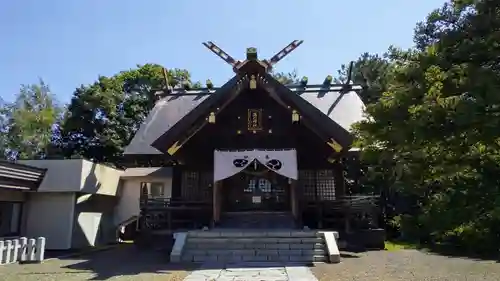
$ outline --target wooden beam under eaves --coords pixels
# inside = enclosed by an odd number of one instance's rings
[[[344,84],[332,84],[327,87],[322,84],[314,84],[305,86],[297,85],[286,85],[292,92],[299,94],[313,92],[315,93],[318,92],[326,93],[331,92],[341,92],[344,88]],[[213,88],[203,88],[188,90],[178,88],[173,90],[171,93],[165,93],[161,96],[199,96],[210,95],[214,93],[220,88],[215,87]],[[357,85],[353,85],[352,91],[358,91],[362,90],[362,86]]]

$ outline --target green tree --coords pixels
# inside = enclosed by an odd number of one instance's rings
[[[366,85],[367,87],[360,92],[360,96],[365,104],[370,104],[378,101],[383,92],[387,90],[387,84],[390,78],[388,75],[391,73],[391,68],[393,65],[389,57],[388,53],[381,56],[375,54],[363,53],[357,60],[353,62],[352,74],[351,75],[352,83],[357,84]],[[338,71],[338,75],[335,79],[337,83],[345,83],[348,79],[349,64],[343,64]],[[392,52],[394,48],[390,48],[389,52]]]
[[[121,72],[111,77],[100,76],[97,81],[90,85],[82,86],[75,90],[61,128],[62,144],[63,150],[66,157],[82,157],[100,162],[115,163],[120,159],[124,150],[155,104],[155,93],[165,86],[162,66],[153,64],[147,64],[130,70]],[[168,71],[169,86],[179,86],[184,82],[191,83],[190,74],[187,70],[175,69]],[[287,83],[297,79],[296,71],[291,73],[281,73],[277,74],[283,82]],[[201,83],[192,83],[193,88],[201,87]]]
[[[271,72],[271,75],[281,83],[285,85],[296,84],[300,82],[300,77],[299,79],[297,70],[293,70],[292,72]]]
[[[378,101],[367,106],[367,111],[373,118],[356,126],[364,158],[377,163],[373,168],[390,167],[383,174],[391,177],[392,187],[411,199],[413,207],[395,220],[403,232],[433,242],[450,242],[467,250],[499,252],[500,244],[498,237],[500,230],[500,191],[499,186],[500,134],[498,130],[500,123],[500,69],[497,64],[500,51],[496,34],[500,31],[500,5],[495,1],[484,0],[480,1],[454,1],[431,13],[426,20],[418,25],[415,36],[417,50],[397,51],[390,54],[394,64],[386,91]]]
[[[82,86],[75,90],[67,111],[64,122],[61,128],[61,133],[63,141],[63,149],[66,157],[82,157],[99,162],[115,163],[121,156],[124,149],[130,141],[155,104],[155,92],[164,88],[165,84],[162,66],[153,64],[147,64],[130,70],[121,72],[111,77],[100,76],[97,81],[90,85]],[[190,82],[190,76],[188,71],[179,69],[168,70],[169,86],[177,86],[184,81]],[[194,86],[199,86],[198,82]]]
[[[7,157],[8,145],[8,115],[5,114],[6,106],[6,102],[2,99],[0,97],[0,159],[3,159]]]
[[[54,132],[54,128],[60,122],[63,109],[51,93],[48,85],[41,80],[38,84],[22,85],[20,91],[16,96],[14,102],[10,103],[3,103],[0,108],[0,141],[2,145],[4,157],[8,159],[42,159],[50,156],[53,151]]]

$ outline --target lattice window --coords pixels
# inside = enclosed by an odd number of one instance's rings
[[[213,172],[202,172],[200,173],[199,186],[200,200],[203,201],[207,202],[211,202],[213,199],[212,192],[213,188]]]
[[[258,181],[258,185],[261,192],[268,193],[272,192],[272,186],[270,181],[266,179],[262,178],[261,177]]]
[[[303,200],[308,201],[314,201],[315,199],[315,186],[316,172],[311,170],[300,170],[299,173],[298,183],[302,190],[303,194]]]
[[[303,199],[307,202],[313,202],[316,200],[315,191],[317,196],[317,200],[335,200],[335,186],[333,172],[332,170],[300,170],[299,173],[299,177],[298,182],[302,189]]]
[[[244,192],[250,193],[254,192],[258,190],[263,193],[269,193],[273,192],[282,193],[285,191],[281,185],[277,185],[273,186],[273,185],[270,180],[269,180],[265,178],[252,178],[248,180],[248,185],[245,186]]]
[[[199,174],[198,172],[190,171],[183,171],[182,173],[181,190],[181,197],[185,200],[191,201],[196,201],[198,196]]]
[[[323,200],[329,201],[330,200],[335,200],[335,187],[334,174],[332,170],[321,170],[317,171],[317,177],[316,181],[318,200],[324,201]]]
[[[184,200],[191,201],[208,201],[212,200],[211,193],[211,189],[213,181],[213,177],[212,173],[199,172],[195,171],[183,171],[182,175],[181,190],[181,195]]]
[[[251,179],[248,181],[248,185],[246,185],[243,191],[247,193],[250,193],[255,192],[256,187],[256,183],[255,179]],[[242,177],[244,177],[243,175]]]

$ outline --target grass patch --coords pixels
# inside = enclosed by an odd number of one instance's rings
[[[399,241],[386,241],[385,244],[385,250],[390,251],[394,251],[406,249],[417,249],[418,247],[418,245],[409,242]]]

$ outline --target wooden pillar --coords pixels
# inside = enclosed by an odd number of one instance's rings
[[[344,162],[339,159],[334,165],[334,170],[335,192],[335,197],[338,198],[344,197],[346,194],[345,182],[344,173]],[[344,230],[346,233],[350,233],[350,219],[351,215],[350,204],[348,200],[344,200],[344,209],[342,213],[344,214]]]
[[[297,180],[291,180],[290,187],[291,191],[291,195],[292,205],[291,204],[292,213],[294,217],[296,224],[297,227],[301,228],[303,227],[302,222],[302,214],[301,205],[302,199],[301,201],[302,195],[301,188],[299,185]]]
[[[221,209],[221,197],[220,199],[222,185],[222,181],[218,181],[214,183],[213,188],[213,222],[214,226],[220,221]]]
[[[345,187],[344,168],[343,164],[340,160],[333,164],[333,171],[335,186],[335,197],[337,198],[345,196],[346,192]]]
[[[318,187],[317,189],[318,183],[318,172],[316,169],[314,177],[314,199],[315,203],[317,227],[320,229],[323,227],[322,203],[320,202],[318,194]]]
[[[180,199],[182,196],[181,186],[182,184],[182,167],[178,165],[177,165],[173,167],[172,168],[172,186],[171,197],[174,199]]]
[[[219,186],[218,182],[216,182],[213,184],[212,191],[212,207],[213,211],[212,218],[213,216],[212,223],[212,227],[214,227],[218,220],[218,212],[217,208],[218,202],[218,186]]]
[[[297,208],[297,202],[296,185],[296,181],[291,179],[289,179],[290,196],[291,202],[291,211],[294,218],[296,220],[298,219]]]

